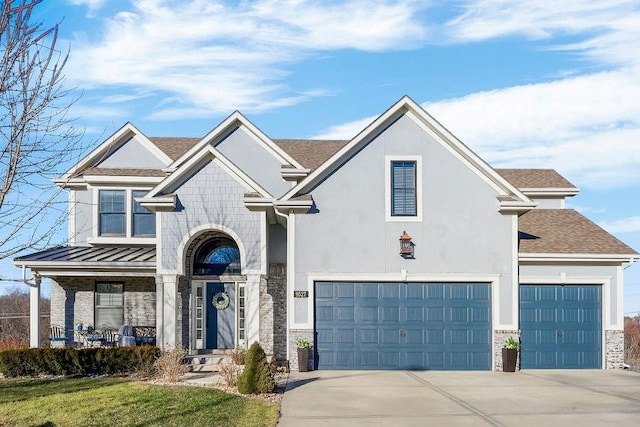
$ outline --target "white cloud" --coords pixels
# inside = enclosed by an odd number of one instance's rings
[[[584,52],[586,56],[608,63],[626,63],[640,61],[637,55],[631,55],[630,52],[637,52],[640,47],[640,6],[636,0],[604,0],[595,2],[591,0],[538,0],[534,1],[526,0],[503,1],[499,0],[465,0],[461,6],[464,12],[447,23],[447,34],[454,42],[481,41],[493,38],[514,35],[522,35],[530,39],[550,39],[558,36],[569,35],[589,36],[583,41],[562,48]]]
[[[612,221],[604,221],[599,223],[600,226],[605,229],[611,233],[635,233],[640,232],[640,216],[634,216],[626,218]]]
[[[528,1],[477,0],[463,2],[464,13],[448,22],[445,31],[449,43],[476,42],[515,34],[534,39],[549,39],[548,46],[580,53],[597,65],[614,67],[606,71],[556,79],[549,82],[518,86],[474,93],[460,98],[442,100],[423,104],[425,108],[448,129],[494,166],[507,167],[553,167],[582,186],[594,188],[609,188],[628,185],[637,185],[640,179],[640,56],[634,53],[640,51],[640,7],[636,1],[614,0],[595,2],[588,0],[570,0],[559,2],[554,0]],[[324,138],[351,138],[373,118],[367,118],[331,127],[317,136]],[[571,35],[576,42],[569,44],[554,43],[558,35]]]
[[[286,66],[319,52],[343,49],[378,51],[389,49],[404,49],[421,41],[425,36],[425,30],[415,16],[422,5],[414,0],[382,1],[353,0],[339,3],[296,0],[243,2],[233,5],[218,1],[174,2],[156,0],[135,2],[132,10],[122,11],[106,20],[104,39],[84,41],[79,37],[74,44],[74,51],[67,68],[68,77],[87,89],[108,86],[160,91],[177,101],[167,111],[155,110],[155,118],[180,117],[179,110],[189,114],[199,109],[205,114],[224,113],[238,109],[246,112],[266,110],[298,103],[310,96],[307,92],[319,88],[304,88],[296,90],[282,83],[288,74]]]
[[[68,3],[75,6],[86,6],[88,9],[87,17],[94,17],[97,11],[101,9],[108,0],[67,0],[67,4]]]

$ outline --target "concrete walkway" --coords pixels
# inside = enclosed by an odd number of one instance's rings
[[[423,426],[427,425],[468,426],[484,425],[507,426],[640,426],[640,374],[627,371],[575,370],[528,370],[515,373],[486,372],[386,371],[316,371],[305,373],[291,373],[283,401],[279,427],[302,426],[306,427],[336,425],[345,426]]]

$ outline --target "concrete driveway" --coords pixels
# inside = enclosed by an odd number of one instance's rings
[[[628,371],[574,370],[528,370],[515,373],[489,372],[399,371],[316,371],[305,373],[291,373],[284,397],[279,427],[302,426],[307,427],[332,425],[351,426],[419,426],[434,425],[472,426],[479,425],[514,426],[640,426],[640,374]]]

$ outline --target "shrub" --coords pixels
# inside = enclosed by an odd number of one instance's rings
[[[177,346],[170,350],[163,351],[156,361],[154,365],[157,377],[169,382],[177,382],[180,376],[187,372],[188,368],[184,361],[184,357],[187,351]]]
[[[266,354],[260,345],[255,341],[246,354],[244,371],[238,378],[238,391],[243,394],[266,393],[273,391],[275,387],[275,382],[267,361]]]
[[[242,369],[240,365],[235,363],[224,363],[219,366],[219,372],[227,386],[234,387],[237,385],[238,378],[240,373]]]
[[[0,373],[7,377],[18,377],[48,375],[72,375],[117,374],[130,373],[152,364],[159,355],[158,347],[145,346],[144,349],[122,347],[123,348],[98,348],[94,349],[52,348],[25,349],[0,351]]]
[[[234,364],[239,365],[244,365],[245,363],[245,359],[247,351],[245,348],[241,347],[236,347],[231,351],[230,355],[232,360]]]

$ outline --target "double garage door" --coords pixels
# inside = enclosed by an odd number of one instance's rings
[[[317,365],[319,369],[412,369],[435,370],[491,370],[491,299],[489,283],[373,283],[335,282],[315,282],[315,298]]]
[[[491,295],[489,283],[373,283],[351,282],[316,282],[315,293],[316,366],[320,369],[393,369],[450,370],[490,370],[492,361]],[[602,368],[602,286],[580,285],[520,285],[521,369],[584,368]]]

